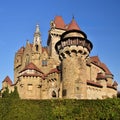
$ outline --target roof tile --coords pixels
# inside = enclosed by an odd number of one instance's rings
[[[112,75],[112,74],[108,68],[105,64],[101,62],[98,56],[92,56],[91,58],[91,62],[96,65],[100,67],[105,71],[106,75]]]
[[[66,26],[64,22],[64,21],[61,16],[56,16],[54,20],[55,26],[56,28],[65,29],[65,25]]]
[[[67,30],[80,30],[80,29],[77,23],[73,18],[70,24],[69,23]]]
[[[10,76],[6,76],[6,78],[2,81],[5,82],[6,82],[10,85],[12,85],[12,82],[10,78],[8,77]]]

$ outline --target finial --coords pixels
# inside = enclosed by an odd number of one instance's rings
[[[74,20],[75,16],[74,18],[74,14],[72,17],[72,20]]]
[[[29,44],[29,40],[27,38],[26,43]]]
[[[40,33],[39,26],[39,24],[36,25],[36,29],[35,33]]]

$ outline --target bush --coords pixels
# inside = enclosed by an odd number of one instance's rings
[[[69,100],[65,99],[61,100],[60,99],[54,100],[21,100],[17,99],[3,98],[4,99],[0,99],[0,112],[0,120],[12,120],[10,119],[17,120],[120,120],[120,99],[116,99],[98,100]]]
[[[6,98],[19,99],[19,96],[16,85],[14,88],[14,89],[13,93],[12,90],[10,94],[9,91],[8,87],[7,86],[5,90],[2,94],[2,98]]]

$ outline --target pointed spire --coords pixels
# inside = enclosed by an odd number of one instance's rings
[[[36,25],[36,29],[35,33],[39,33],[40,34],[39,24]]]
[[[77,23],[74,18],[74,17],[73,15],[71,23],[69,24],[67,30],[80,30],[80,29]]]
[[[74,20],[74,14],[72,17],[72,20]]]
[[[61,29],[65,29],[65,24],[63,18],[60,16],[56,16],[54,20],[55,28]]]
[[[37,23],[34,35],[34,45],[37,44],[37,45],[41,44],[41,36],[39,26]]]

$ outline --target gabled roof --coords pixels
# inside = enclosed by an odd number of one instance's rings
[[[64,22],[64,21],[61,16],[56,16],[54,20],[54,23],[56,28],[65,29],[65,25],[66,26]]]
[[[8,77],[10,76],[6,76],[6,78],[2,81],[5,82],[6,82],[10,85],[12,85],[12,82],[10,78]]]
[[[31,62],[31,64],[30,62],[27,66],[26,65],[24,69],[19,72],[22,72],[26,70],[35,70],[39,72],[43,73],[36,65]]]
[[[80,29],[77,23],[74,19],[74,17],[71,22],[68,26],[67,31],[70,30],[80,30]]]

